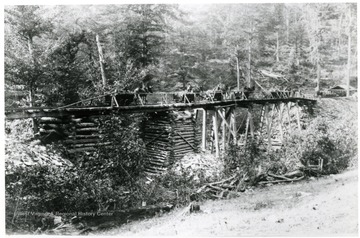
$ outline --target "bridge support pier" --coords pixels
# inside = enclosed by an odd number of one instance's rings
[[[208,110],[204,109],[202,111],[202,151],[205,151],[206,149],[206,142],[207,126],[207,111]]]
[[[300,108],[298,102],[296,102],[296,115],[297,121],[298,129],[301,130],[300,117]]]
[[[230,130],[232,130],[233,138],[233,142],[236,146],[237,144],[237,133],[236,122],[235,107],[233,107],[229,110],[231,110],[230,122],[231,128],[230,126]]]
[[[216,157],[219,157],[220,156],[219,143],[218,125],[218,109],[216,109],[214,110],[213,119],[213,125],[214,139],[215,149]]]

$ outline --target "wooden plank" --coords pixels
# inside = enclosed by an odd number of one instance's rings
[[[218,130],[218,116],[217,109],[214,110],[213,121],[213,126],[214,138],[215,142],[214,140],[215,145],[216,157],[219,157],[220,155],[219,147]]]

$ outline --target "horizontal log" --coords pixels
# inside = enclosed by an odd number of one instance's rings
[[[162,162],[166,161],[169,157],[169,155],[151,155],[147,154],[146,158],[149,160],[155,159],[156,160],[162,161]]]
[[[148,152],[146,157],[149,158],[156,158],[165,160],[171,155],[167,154],[148,154]]]
[[[181,156],[187,153],[193,153],[195,152],[191,149],[181,149],[183,150],[175,151],[174,152],[174,157],[178,156],[182,155]]]
[[[54,129],[46,129],[40,128],[39,131],[41,135],[54,133],[62,136],[66,136],[70,135],[70,133],[62,130]]]
[[[67,152],[71,154],[72,153],[82,152],[89,151],[93,151],[97,150],[97,148],[91,147],[81,147],[83,148],[78,148],[70,149],[66,150],[69,151]]]
[[[163,172],[167,170],[166,168],[155,168],[146,166],[145,169],[145,171],[149,171],[157,173],[158,172]]]
[[[152,157],[154,158],[149,158],[145,161],[149,162],[152,161],[159,163],[161,163],[163,165],[166,163],[168,163],[168,159],[166,158],[160,158]]]
[[[86,147],[95,147],[107,145],[113,144],[110,142],[105,142],[103,143],[89,143],[79,144],[75,144],[71,145],[75,148]]]
[[[67,119],[63,119],[51,117],[43,117],[39,119],[39,123],[42,124],[50,124],[48,123],[57,124],[66,124],[70,121]]]
[[[152,161],[163,164],[165,164],[169,161],[166,159],[160,158],[156,158],[154,157],[152,158],[148,158],[147,162],[148,161]]]
[[[88,127],[84,128],[76,128],[77,133],[78,132],[89,131],[97,131],[100,129],[97,127]]]
[[[155,147],[148,147],[150,148],[146,148],[147,153],[152,154],[162,154],[166,155],[170,154],[170,151],[167,147],[166,149]]]
[[[64,143],[69,144],[74,144],[87,143],[100,142],[100,139],[98,138],[94,138],[96,139],[84,139],[68,140],[64,140]]]
[[[196,144],[196,141],[191,139],[186,139],[186,141],[182,139],[183,140],[178,140],[174,141],[172,146],[170,147],[178,146],[176,145],[189,144],[187,145],[191,144],[192,146]]]
[[[154,150],[147,150],[147,154],[149,155],[160,156],[167,156],[171,153],[169,151],[165,151],[159,150],[158,151]]]
[[[147,153],[154,154],[164,154],[168,155],[170,152],[170,148],[161,147],[157,146],[148,146],[150,147],[146,147],[146,149]]]
[[[183,149],[189,149],[193,150],[193,146],[192,148],[191,146],[187,144],[183,144],[172,148],[173,153],[175,151],[177,151]]]
[[[51,124],[53,123],[49,124],[51,123],[47,124],[40,125],[40,128],[42,128],[46,130],[47,129],[61,129],[61,124]]]
[[[77,128],[88,127],[97,127],[97,124],[93,122],[83,122],[79,123],[75,124],[75,125]]]
[[[153,160],[148,160],[148,165],[154,165],[158,166],[165,167],[164,164],[164,162],[161,162]]]
[[[90,135],[71,135],[67,138],[72,139],[88,138],[99,138],[101,137],[100,134],[92,134]]]
[[[173,153],[174,151],[174,156],[179,155],[184,155],[182,154],[190,153],[194,152],[194,150],[189,148],[184,148],[180,150],[174,150]]]

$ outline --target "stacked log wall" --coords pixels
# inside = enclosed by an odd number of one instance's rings
[[[74,153],[84,151],[91,151],[95,150],[97,146],[101,145],[105,145],[108,143],[101,143],[101,134],[99,131],[99,122],[97,117],[93,117],[70,117],[58,118],[48,117],[40,118],[39,122],[40,132],[40,138],[44,144],[48,144],[54,142],[63,142],[67,149],[69,153]]]
[[[146,168],[146,172],[154,174],[165,171],[170,166],[178,160],[182,158],[186,153],[197,151],[199,142],[197,138],[196,122],[193,113],[187,112],[159,112],[157,113],[150,113],[148,119],[143,124],[143,138],[146,145],[147,155],[148,161],[145,167]]]

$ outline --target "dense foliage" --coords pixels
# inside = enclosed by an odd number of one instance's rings
[[[136,185],[144,164],[144,147],[137,133],[138,121],[132,120],[125,116],[121,117],[113,115],[101,119],[101,124],[100,128],[106,136],[105,140],[111,143],[111,149],[107,146],[100,146],[96,152],[78,153],[72,156],[61,155],[71,161],[67,164],[61,164],[50,161],[44,163],[40,162],[38,157],[50,156],[50,159],[55,160],[54,153],[61,153],[61,146],[50,145],[46,147],[28,143],[18,147],[15,140],[20,138],[19,142],[26,143],[25,138],[26,134],[20,135],[18,131],[25,131],[21,123],[10,123],[13,129],[12,134],[8,139],[6,165],[7,163],[6,190],[7,221],[8,229],[12,228],[34,230],[39,224],[44,214],[49,213],[94,212],[127,208],[141,205],[141,200],[136,195],[139,189]],[[37,216],[29,215],[24,217],[24,212],[41,214]],[[18,163],[14,165],[14,160],[20,159]]]
[[[7,105],[14,105],[14,92],[29,96],[24,104],[37,106],[66,104],[114,90],[133,90],[141,84],[152,84],[155,90],[175,90],[184,89],[188,83],[202,86],[204,90],[211,88],[221,82],[233,87],[237,86],[237,74],[241,87],[256,80],[262,79],[261,70],[266,70],[282,74],[293,86],[313,89],[316,85],[315,77],[324,86],[345,82],[348,70],[344,65],[350,62],[350,76],[356,76],[357,55],[356,46],[356,4],[333,3],[319,3],[317,4],[227,4],[205,5],[168,5],[164,4],[140,5],[25,6],[5,6],[5,84],[8,95]]]

